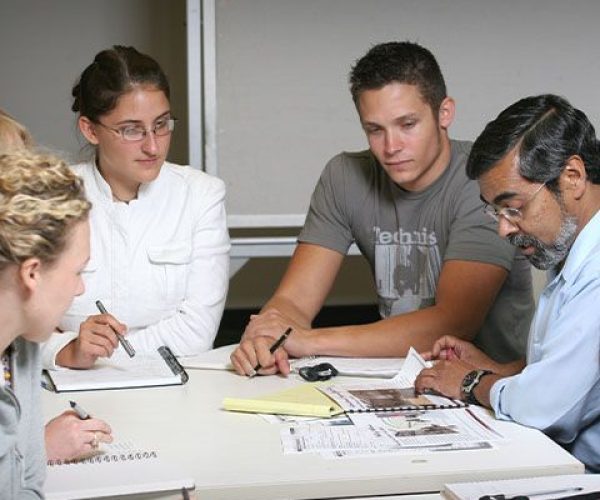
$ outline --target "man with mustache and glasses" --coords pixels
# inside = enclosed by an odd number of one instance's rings
[[[550,94],[522,99],[505,110],[485,128],[474,144],[467,165],[468,177],[478,180],[486,212],[498,222],[498,232],[521,250],[537,268],[549,270],[549,281],[541,296],[529,333],[527,361],[502,364],[493,361],[470,343],[448,336],[437,341],[426,357],[437,361],[433,368],[423,370],[415,382],[418,391],[431,390],[492,408],[499,419],[512,420],[542,430],[584,463],[589,471],[600,472],[600,350],[600,180],[600,148],[593,127],[584,113],[574,108],[563,98]]]

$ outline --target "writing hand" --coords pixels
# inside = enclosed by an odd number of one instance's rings
[[[112,431],[109,425],[100,419],[92,418],[81,420],[75,412],[70,410],[62,413],[48,422],[45,427],[45,440],[47,459],[52,460],[71,460],[88,454],[96,448],[100,442],[113,442]]]

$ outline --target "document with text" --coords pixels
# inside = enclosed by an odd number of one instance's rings
[[[455,410],[421,410],[390,412],[376,412],[350,415],[350,420],[331,425],[322,425],[318,423],[300,423],[283,427],[281,431],[281,439],[284,453],[294,454],[303,453],[317,453],[328,458],[336,458],[387,453],[402,454],[427,453],[456,450],[492,448],[494,442],[504,440],[503,435],[494,428],[491,420],[477,414],[470,409],[457,409]]]

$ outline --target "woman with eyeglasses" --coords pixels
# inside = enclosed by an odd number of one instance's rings
[[[115,46],[97,54],[94,60],[83,72],[72,90],[72,110],[77,113],[79,130],[94,150],[93,157],[87,162],[73,166],[73,170],[83,179],[87,194],[93,205],[90,217],[91,229],[91,258],[83,274],[86,292],[74,301],[43,351],[45,367],[53,369],[58,365],[74,368],[90,368],[98,358],[111,356],[115,350],[121,350],[115,333],[124,335],[136,352],[155,352],[159,346],[166,345],[177,355],[192,355],[212,347],[224,306],[228,283],[229,242],[224,205],[225,188],[222,181],[190,167],[176,165],[166,161],[175,121],[171,113],[169,85],[166,76],[155,60],[131,47]],[[101,301],[108,312],[104,314],[98,312],[96,301]]]

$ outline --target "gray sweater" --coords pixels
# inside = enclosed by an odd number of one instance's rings
[[[43,432],[43,424],[40,393],[41,389],[40,383],[41,369],[38,345],[18,338],[13,344],[13,383],[14,391],[5,387],[0,387],[0,497],[8,499],[36,499],[43,498],[43,485],[45,478],[46,461]]]

